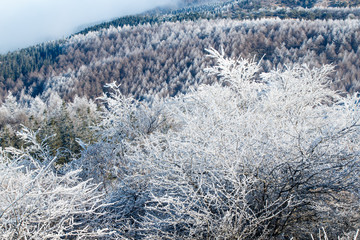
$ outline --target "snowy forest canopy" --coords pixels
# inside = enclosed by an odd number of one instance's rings
[[[123,94],[148,101],[155,97],[174,96],[179,93],[184,93],[202,83],[213,83],[218,81],[218,76],[208,76],[203,69],[214,63],[212,59],[207,57],[204,49],[210,46],[223,50],[226,55],[232,57],[238,56],[260,60],[260,73],[276,68],[280,70],[290,66],[294,63],[307,64],[311,67],[319,67],[325,64],[333,64],[336,70],[328,74],[331,79],[330,87],[335,90],[341,90],[353,93],[360,89],[358,84],[360,60],[359,39],[360,21],[353,19],[346,20],[312,21],[269,19],[242,21],[225,19],[221,20],[201,20],[197,22],[181,22],[111,28],[72,37],[64,44],[65,54],[60,55],[57,63],[27,77],[30,81],[25,84],[20,80],[15,80],[14,92],[5,98],[1,109],[0,124],[1,128],[0,143],[2,147],[21,145],[16,134],[23,124],[33,130],[40,128],[42,133],[57,133],[52,148],[64,147],[76,153],[81,152],[75,138],[85,138],[92,142],[93,138],[86,129],[95,123],[98,118],[94,113],[99,102],[94,100],[108,90],[104,87],[107,83],[116,82]],[[86,112],[86,107],[70,107],[88,99],[89,97],[93,102]],[[19,104],[21,111],[10,110]],[[31,110],[36,105],[38,110]],[[32,104],[33,98],[37,104]]]

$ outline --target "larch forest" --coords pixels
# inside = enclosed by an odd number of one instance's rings
[[[278,239],[282,240],[327,239],[358,240],[360,234],[360,0],[245,0],[199,1],[184,0],[175,8],[158,8],[141,14],[122,17],[87,28],[68,37],[0,55],[0,239],[220,239]]]

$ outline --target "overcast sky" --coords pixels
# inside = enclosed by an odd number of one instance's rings
[[[0,0],[0,54],[46,41],[53,40],[65,37],[79,29],[79,27],[111,19],[129,14],[134,14],[142,12],[161,5],[175,4],[178,0]]]

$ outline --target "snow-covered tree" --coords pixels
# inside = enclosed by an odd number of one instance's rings
[[[69,171],[63,174],[57,173],[55,166],[56,156],[51,156],[45,138],[43,142],[38,142],[36,132],[24,128],[20,135],[27,144],[26,148],[21,150],[12,148],[0,149],[0,239],[7,239],[95,239],[106,236],[111,236],[111,232],[106,227],[101,220],[104,214],[103,194],[98,191],[98,185],[83,181],[79,177],[80,169]]]
[[[219,64],[207,70],[220,78],[220,82],[212,85],[204,85],[184,95],[167,99],[160,106],[125,98],[118,91],[103,99],[109,111],[105,112],[99,129],[103,143],[107,144],[112,164],[108,169],[108,176],[112,176],[111,200],[121,204],[111,210],[123,220],[118,222],[126,236],[138,238],[191,239],[268,239],[272,237],[287,239],[291,237],[310,238],[312,233],[323,227],[331,237],[359,228],[359,132],[359,97],[340,94],[330,89],[328,75],[334,67],[309,68],[305,65],[292,65],[283,70],[277,70],[258,76],[259,64],[245,59],[229,59],[212,49],[208,52]],[[155,127],[148,131],[151,122]]]

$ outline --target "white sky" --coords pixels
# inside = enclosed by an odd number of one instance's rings
[[[175,4],[178,0],[0,0],[0,53],[4,53],[29,46],[46,41],[58,39],[69,35],[80,29],[79,27],[111,19],[129,14],[133,14],[140,13],[158,6],[170,4]]]

